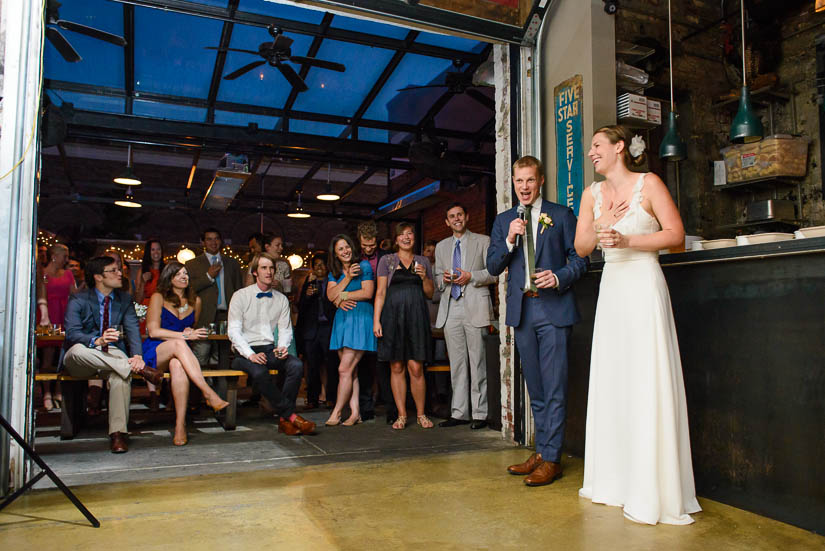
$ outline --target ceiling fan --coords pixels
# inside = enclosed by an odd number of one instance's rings
[[[495,110],[495,101],[477,89],[483,87],[474,81],[474,75],[458,71],[454,71],[445,73],[445,79],[443,84],[434,84],[415,86],[410,86],[397,90],[400,92],[422,89],[433,88],[444,88],[455,95],[464,93],[491,110]],[[458,69],[465,63],[461,60],[454,60],[453,65]]]
[[[59,10],[61,3],[56,0],[49,0],[47,8],[47,26],[45,33],[47,38],[67,62],[80,62],[82,58],[74,48],[55,26],[65,30],[76,32],[97,39],[102,40],[120,46],[125,46],[126,42],[124,38],[114,34],[90,27],[69,21],[59,19]]]
[[[207,49],[216,50],[220,52],[233,51],[261,56],[263,60],[254,61],[224,76],[224,80],[233,80],[254,69],[266,63],[278,69],[296,90],[300,92],[308,90],[306,83],[292,67],[284,62],[292,62],[340,72],[345,72],[345,66],[339,63],[314,58],[299,56],[292,56],[291,49],[292,39],[282,34],[282,30],[270,24],[268,31],[275,41],[261,43],[256,51],[242,49],[207,47]]]

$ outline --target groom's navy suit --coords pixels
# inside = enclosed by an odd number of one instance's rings
[[[500,275],[507,267],[506,324],[514,328],[516,341],[529,394],[536,428],[536,450],[544,460],[558,463],[560,459],[566,413],[567,375],[567,343],[572,325],[580,319],[571,285],[587,270],[587,261],[576,254],[574,246],[576,218],[570,208],[538,198],[533,205],[551,218],[554,224],[543,229],[540,223],[535,229],[535,265],[537,269],[552,270],[558,280],[558,288],[538,289],[538,296],[525,296],[526,266],[522,249],[526,247],[526,236],[522,236],[522,246],[509,250],[506,241],[510,224],[518,215],[515,207],[497,215],[493,227],[487,255],[487,270],[492,276]]]

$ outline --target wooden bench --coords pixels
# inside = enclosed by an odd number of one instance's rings
[[[41,373],[35,375],[35,380],[44,382],[57,381],[62,382],[63,406],[61,410],[61,423],[60,436],[61,440],[71,439],[76,435],[85,416],[85,406],[84,397],[85,383],[90,380],[102,380],[102,377],[76,377],[62,373]],[[237,398],[238,390],[246,385],[246,373],[238,370],[224,369],[202,370],[204,378],[214,378],[218,381],[215,390],[224,399],[229,402],[229,406],[214,415],[223,428],[228,431],[236,429],[237,419]],[[133,375],[133,379],[142,380],[141,375]],[[164,379],[170,379],[170,373],[164,373]],[[278,370],[270,370],[270,374],[277,375]]]

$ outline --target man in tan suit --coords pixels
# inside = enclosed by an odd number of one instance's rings
[[[190,277],[190,284],[201,299],[202,305],[200,316],[195,325],[197,327],[204,327],[211,323],[217,323],[227,320],[228,307],[233,294],[243,286],[243,279],[239,263],[235,260],[220,253],[223,244],[220,232],[214,228],[207,228],[201,236],[204,253],[187,262],[186,267]],[[193,351],[201,365],[209,363],[211,352],[211,343],[207,341],[193,342]]]
[[[446,223],[454,235],[438,242],[435,252],[435,281],[441,296],[436,324],[436,328],[443,328],[449,357],[452,387],[451,417],[438,425],[448,427],[471,423],[471,429],[479,429],[487,426],[487,398],[486,365],[483,336],[493,317],[493,310],[488,286],[496,282],[497,278],[489,275],[485,264],[490,238],[484,235],[476,234],[466,229],[468,218],[465,208],[459,203],[453,203],[446,209]]]

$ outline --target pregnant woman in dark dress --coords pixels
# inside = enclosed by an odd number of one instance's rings
[[[171,377],[171,389],[175,405],[176,419],[173,443],[179,446],[187,444],[185,419],[190,381],[203,392],[209,406],[218,411],[228,406],[206,382],[197,359],[186,342],[206,338],[208,334],[205,328],[193,329],[194,323],[200,313],[201,301],[189,284],[189,274],[182,264],[173,261],[166,265],[161,273],[156,292],[151,296],[147,314],[147,330],[149,337],[143,342],[143,358],[147,366],[163,371],[169,370]]]
[[[426,388],[423,370],[423,363],[432,359],[433,349],[427,302],[432,297],[434,289],[431,264],[425,257],[413,254],[415,235],[413,225],[402,221],[396,227],[396,245],[398,252],[381,258],[377,268],[378,282],[374,310],[374,333],[378,339],[378,360],[390,362],[392,392],[399,414],[392,427],[397,430],[404,429],[407,423],[405,366],[409,372],[411,390],[416,406],[417,423],[423,428],[432,428],[433,424],[424,412]]]

